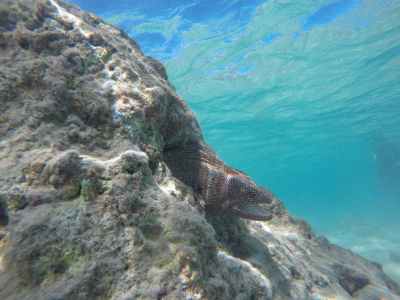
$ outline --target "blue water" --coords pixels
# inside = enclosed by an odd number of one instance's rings
[[[400,280],[400,0],[306,0],[284,1],[242,0],[113,0],[74,0],[82,8],[93,11],[124,30],[139,42],[146,54],[154,56],[166,65],[169,77],[179,93],[190,105],[199,119],[207,140],[225,161],[249,174],[260,184],[269,188],[284,201],[291,213],[307,220],[317,232],[326,235],[332,240],[382,264],[387,273]]]

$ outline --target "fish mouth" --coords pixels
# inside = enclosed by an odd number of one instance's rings
[[[244,203],[246,204],[242,204],[231,207],[230,209],[232,212],[240,217],[247,219],[261,221],[266,221],[272,219],[272,215],[271,211],[264,206],[259,204],[249,203]]]

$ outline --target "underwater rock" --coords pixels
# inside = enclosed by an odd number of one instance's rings
[[[207,196],[179,174],[180,168],[171,163],[190,156],[180,156],[186,145],[204,145],[209,150],[206,160],[193,160],[191,164],[209,161],[214,157],[221,170],[240,173],[226,166],[205,143],[196,118],[168,81],[166,70],[159,62],[143,54],[136,43],[120,30],[73,6],[58,0],[3,0],[0,6],[0,300],[55,299],[329,299],[400,299],[399,286],[385,275],[379,265],[368,261],[315,235],[307,224],[291,217],[277,198],[270,196],[266,202],[267,222],[240,219],[223,205],[208,210]],[[228,195],[233,195],[243,185],[228,185]],[[253,189],[247,190],[251,194],[258,189],[248,177],[244,177]],[[252,205],[247,211],[256,214]]]
[[[358,273],[354,270],[342,265],[334,265],[334,269],[336,272],[338,276],[340,285],[351,295],[353,296],[357,291],[363,288],[370,283],[369,279],[366,275],[362,273]]]

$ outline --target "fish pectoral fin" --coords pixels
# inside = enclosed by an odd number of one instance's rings
[[[253,220],[266,221],[271,219],[272,218],[272,214],[268,208],[260,205],[254,204],[242,204],[231,208],[232,212],[240,217],[247,219]]]

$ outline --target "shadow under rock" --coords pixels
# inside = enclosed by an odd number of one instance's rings
[[[206,211],[206,219],[213,227],[215,231],[217,240],[220,244],[220,246],[232,256],[249,263],[272,282],[274,287],[284,293],[290,289],[287,279],[277,265],[268,248],[264,243],[250,233],[245,221],[228,213],[218,214],[214,211]],[[290,296],[288,291],[286,295],[288,300]]]

